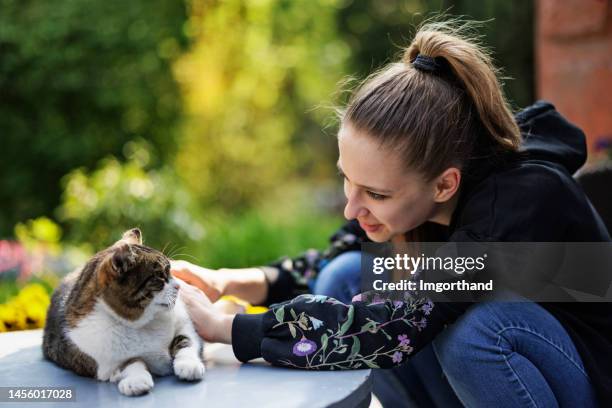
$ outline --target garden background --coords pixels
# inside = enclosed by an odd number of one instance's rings
[[[424,0],[284,0],[222,1],[135,0],[131,1],[59,0],[51,2],[0,1],[0,331],[42,327],[49,294],[61,276],[119,238],[124,229],[140,226],[146,243],[174,257],[212,268],[248,266],[267,263],[283,255],[295,255],[310,247],[324,248],[328,238],[342,222],[343,194],[335,169],[336,153],[334,108],[345,102],[348,79],[358,80],[398,55],[410,39],[413,27],[432,12],[446,10],[449,14],[490,21],[482,26],[483,42],[493,48],[495,60],[504,70],[506,91],[515,110],[534,101],[533,1],[473,0],[442,1]]]

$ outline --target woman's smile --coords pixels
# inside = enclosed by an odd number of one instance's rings
[[[367,232],[373,233],[378,231],[381,227],[382,229],[382,224],[369,224],[359,220],[359,225],[360,223],[361,228]]]

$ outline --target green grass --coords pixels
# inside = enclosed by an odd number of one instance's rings
[[[177,259],[182,259],[212,268],[232,268],[253,266],[266,264],[284,255],[293,256],[297,255],[309,248],[315,248],[324,249],[328,244],[329,238],[343,222],[340,217],[310,212],[301,213],[298,217],[286,217],[279,214],[255,212],[251,212],[238,216],[209,219],[206,236],[202,241],[180,252],[184,254],[176,256]],[[166,252],[172,254],[171,250]]]

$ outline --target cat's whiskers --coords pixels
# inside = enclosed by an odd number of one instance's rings
[[[168,250],[169,254],[164,253],[168,258],[172,259],[172,253],[178,248],[178,244],[175,244],[173,242]]]
[[[161,253],[165,255],[166,257],[167,255],[165,252],[165,251],[167,247],[170,243],[170,241],[167,241],[163,248],[162,247]]]
[[[180,247],[176,247],[172,253],[172,254],[168,257],[173,259],[177,254],[179,252],[185,249],[186,247],[187,246],[182,246]]]
[[[182,256],[188,257],[190,258],[197,263],[201,262],[200,261],[199,258],[196,257],[190,254],[184,253],[177,253],[179,254],[175,254],[172,259],[178,259],[175,257]]]

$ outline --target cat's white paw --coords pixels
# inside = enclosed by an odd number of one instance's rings
[[[205,367],[203,363],[197,358],[189,357],[179,357],[174,360],[174,372],[177,377],[183,380],[193,381],[196,380],[201,380],[204,376],[205,371]]]
[[[110,376],[109,381],[115,383],[121,379],[122,369],[120,368],[116,368]]]
[[[121,380],[118,384],[119,391],[123,394],[127,396],[134,396],[143,394],[149,391],[153,388],[154,384],[153,379],[150,373],[146,372],[142,372],[140,373],[131,375]]]

